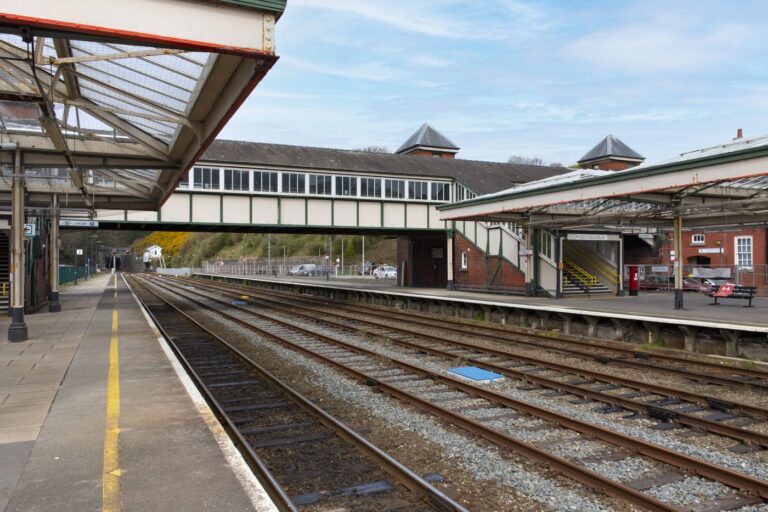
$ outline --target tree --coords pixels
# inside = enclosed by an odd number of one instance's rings
[[[371,145],[355,149],[355,151],[365,152],[372,153],[390,153],[389,149],[386,146]]]
[[[508,158],[507,162],[512,164],[525,165],[533,165],[542,166],[546,164],[543,158],[537,156],[535,157],[528,157],[516,155],[513,155]]]

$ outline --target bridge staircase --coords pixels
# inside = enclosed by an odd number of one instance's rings
[[[4,233],[0,233],[0,316],[8,313],[10,302],[10,284],[9,280],[10,258],[10,244],[8,235]]]
[[[563,245],[564,252],[563,285],[563,293],[566,295],[615,293],[618,288],[620,277],[616,272],[615,266],[606,260],[603,256],[580,243],[566,240]]]

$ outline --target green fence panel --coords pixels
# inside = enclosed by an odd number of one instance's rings
[[[59,285],[75,281],[75,278],[80,279],[85,279],[86,273],[86,266],[59,265]]]

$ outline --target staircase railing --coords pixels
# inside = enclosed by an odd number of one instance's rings
[[[598,284],[598,280],[596,276],[590,273],[570,260],[566,259],[564,262],[564,274],[567,274],[570,278],[587,287],[595,286]]]
[[[600,274],[613,284],[616,285],[620,282],[620,277],[615,268],[607,262],[602,259],[597,253],[591,253],[586,250],[577,243],[569,244],[569,250],[577,253],[581,260],[586,259],[598,266]]]

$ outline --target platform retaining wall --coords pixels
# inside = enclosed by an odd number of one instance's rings
[[[746,326],[741,329],[725,324],[603,312],[570,310],[522,304],[493,302],[471,299],[408,294],[400,291],[361,289],[309,283],[270,280],[228,275],[196,274],[195,277],[240,284],[246,286],[305,294],[348,302],[380,305],[472,320],[499,323],[530,329],[531,334],[545,334],[555,339],[582,341],[592,339],[637,344],[639,351],[663,351],[667,349],[685,350],[694,353],[749,359],[768,363],[768,328],[763,329]]]

